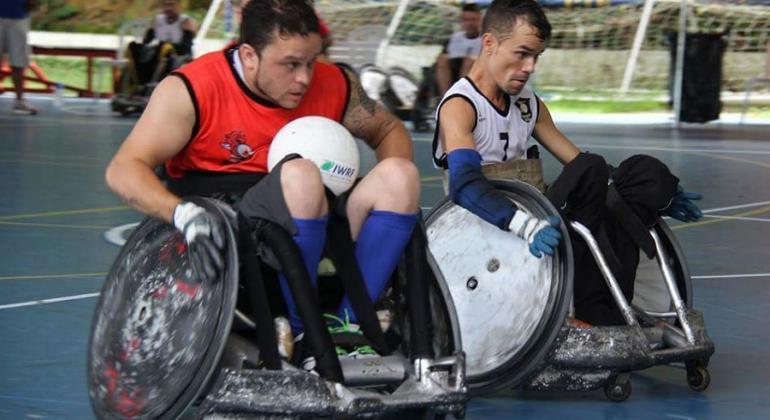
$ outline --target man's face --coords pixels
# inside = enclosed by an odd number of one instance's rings
[[[481,26],[481,13],[477,12],[469,11],[463,11],[461,18],[461,25],[463,30],[468,38],[474,38],[479,35]]]
[[[178,16],[178,0],[161,0],[161,10],[168,20],[175,20]]]
[[[256,66],[251,75],[246,73],[246,77],[252,77],[256,92],[260,95],[284,108],[293,109],[298,106],[308,89],[313,75],[314,66],[317,56],[321,53],[322,43],[320,35],[314,32],[305,37],[296,34],[280,36],[276,33],[272,42],[266,46],[256,58]]]
[[[545,42],[538,37],[536,28],[520,18],[509,35],[500,40],[493,33],[485,33],[482,41],[484,49],[483,54],[487,54],[488,72],[500,89],[510,95],[517,95],[526,83],[530,75],[535,72],[535,67],[539,57],[546,48]]]

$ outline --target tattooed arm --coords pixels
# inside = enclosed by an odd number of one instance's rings
[[[379,161],[389,157],[401,157],[412,160],[412,147],[410,135],[400,120],[380,105],[369,98],[361,85],[357,76],[351,71],[343,68],[350,83],[350,100],[342,123],[354,136],[362,139],[374,150]]]

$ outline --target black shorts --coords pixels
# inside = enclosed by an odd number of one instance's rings
[[[256,184],[247,190],[240,201],[234,206],[237,211],[251,221],[256,221],[260,219],[270,221],[279,225],[292,235],[298,233],[293,221],[282,192],[280,174],[280,168],[283,163],[299,157],[299,155],[289,155],[276,165],[276,167]],[[349,195],[353,188],[338,196],[334,195],[329,189],[325,188],[327,199],[329,203],[329,211],[346,218],[346,206]]]
[[[167,186],[173,193],[182,196],[200,196],[211,197],[222,201],[230,205],[243,216],[252,223],[257,223],[261,220],[266,220],[277,224],[284,228],[289,234],[295,235],[297,231],[286,203],[281,187],[280,168],[286,162],[301,156],[294,154],[285,157],[270,173],[231,174],[193,171],[185,173],[183,178],[167,178]],[[330,211],[345,218],[347,200],[352,189],[336,197],[327,187],[326,192]]]

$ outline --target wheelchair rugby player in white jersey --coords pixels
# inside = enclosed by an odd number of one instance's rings
[[[449,196],[432,210],[426,221],[430,260],[452,319],[453,346],[461,346],[467,356],[467,379],[472,391],[481,392],[513,387],[536,389],[586,390],[604,387],[606,397],[617,402],[627,399],[631,391],[629,372],[660,364],[685,362],[689,387],[703,391],[710,381],[706,365],[715,348],[705,332],[701,315],[693,309],[689,273],[681,248],[660,216],[667,215],[686,222],[698,220],[703,214],[692,201],[701,196],[685,191],[663,163],[649,156],[635,155],[611,168],[601,156],[581,151],[555,127],[547,108],[526,84],[550,38],[551,27],[539,4],[532,0],[495,0],[485,14],[482,30],[482,52],[467,76],[453,85],[439,104],[433,147],[433,162],[448,175]],[[558,178],[545,190],[539,160],[525,159],[538,151],[525,148],[530,135],[565,166]]]

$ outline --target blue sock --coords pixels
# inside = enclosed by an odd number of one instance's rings
[[[356,258],[369,295],[373,302],[377,300],[387,286],[389,281],[412,234],[415,225],[418,219],[418,214],[403,214],[387,211],[372,210],[369,214],[362,227],[356,242]],[[340,308],[340,316],[344,319],[346,312],[350,317],[351,322],[356,322],[356,317],[351,306],[349,299],[345,297]]]
[[[297,229],[297,234],[292,238],[299,247],[313,287],[317,286],[316,285],[318,266],[326,240],[326,234],[328,219],[328,215],[317,219],[292,219]],[[289,314],[289,322],[295,337],[303,331],[303,325],[297,312],[295,303],[290,291],[287,281],[283,273],[279,273],[279,277],[282,293],[286,303]]]

